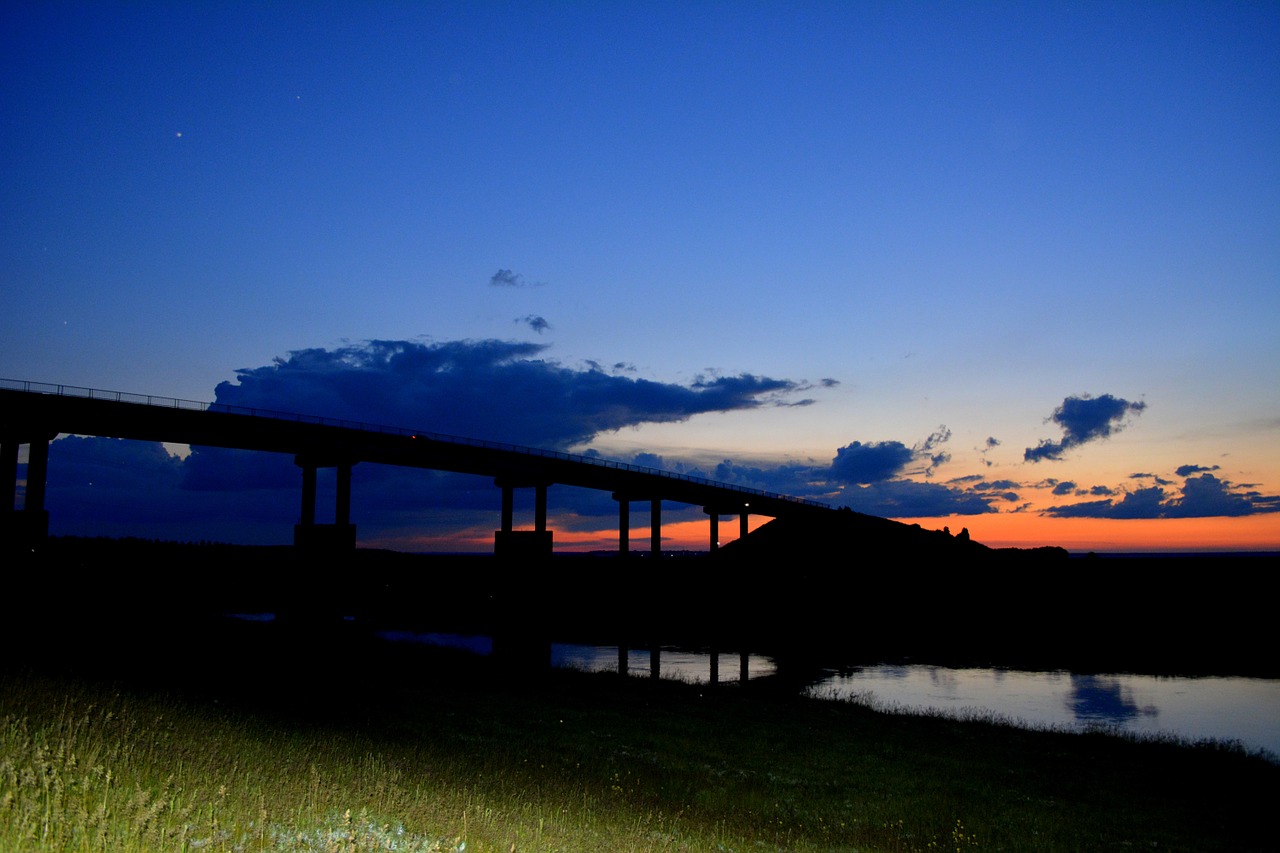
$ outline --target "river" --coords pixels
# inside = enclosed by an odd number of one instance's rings
[[[806,691],[816,697],[857,701],[887,711],[940,713],[960,718],[996,718],[1027,727],[1081,731],[1103,729],[1143,736],[1234,742],[1248,750],[1266,752],[1273,761],[1280,761],[1280,680],[1240,677],[1175,677],[1123,674],[1079,674],[1063,671],[1034,672],[992,668],[953,668],[915,664],[867,666],[829,673]],[[551,665],[591,672],[618,671],[618,649],[614,646],[592,646],[554,643],[551,650]],[[660,676],[698,684],[710,682],[711,660],[709,654],[662,647],[659,666]],[[490,638],[385,631],[384,639],[460,647],[484,655],[493,650]],[[631,649],[628,655],[628,673],[637,677],[651,675],[650,649]],[[740,680],[740,658],[737,654],[719,656],[718,681],[732,684]],[[747,659],[749,679],[770,675],[776,670],[771,659],[753,654]]]

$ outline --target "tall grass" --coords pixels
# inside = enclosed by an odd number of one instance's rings
[[[255,680],[241,690],[153,686],[25,672],[0,676],[0,851],[510,851],[1124,849],[1267,849],[1280,839],[1264,820],[1280,789],[1280,767],[1243,754],[1052,732],[1025,732],[988,722],[889,715],[848,703],[754,695],[745,690],[561,672],[526,681],[497,679],[480,660],[456,668],[431,658],[360,671],[340,665],[337,678],[311,669],[292,679]]]

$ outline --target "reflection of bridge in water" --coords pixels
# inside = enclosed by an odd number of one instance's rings
[[[619,553],[628,554],[630,503],[649,502],[651,553],[661,553],[661,503],[667,501],[697,505],[709,516],[709,549],[717,549],[720,516],[738,516],[743,537],[751,514],[770,517],[833,512],[825,504],[682,474],[581,455],[320,417],[26,381],[0,380],[0,492],[6,495],[0,528],[7,540],[34,543],[47,537],[48,515],[45,504],[49,441],[64,433],[291,454],[301,469],[301,509],[294,540],[300,548],[355,548],[357,530],[350,520],[351,467],[362,462],[489,476],[502,491],[501,525],[495,533],[495,554],[539,556],[552,553],[554,532],[547,529],[547,489],[554,483],[610,492],[619,505]],[[319,468],[336,468],[337,492],[333,525],[316,523],[316,473]],[[535,489],[534,530],[514,530],[514,491],[518,487]],[[18,454],[23,444],[29,447],[26,486],[22,509],[16,510]]]

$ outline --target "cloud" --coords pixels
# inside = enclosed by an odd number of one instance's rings
[[[1036,448],[1026,448],[1023,461],[1036,462],[1047,460],[1061,460],[1067,450],[1090,441],[1107,438],[1125,427],[1125,419],[1130,413],[1139,414],[1147,407],[1145,402],[1132,402],[1106,394],[1096,398],[1086,395],[1067,397],[1048,419],[1062,427],[1064,435],[1058,443],[1044,438]]]
[[[217,385],[216,402],[233,406],[303,413],[546,448],[562,448],[589,441],[598,434],[646,423],[678,422],[703,413],[750,409],[780,402],[805,383],[748,374],[700,378],[688,386],[606,374],[598,370],[570,368],[543,357],[547,346],[533,343],[486,340],[427,343],[416,341],[372,341],[331,350],[311,349],[296,351],[270,365],[237,371],[237,381]]]
[[[1073,493],[1078,485],[1072,481],[1063,481],[1056,484],[1052,490],[1052,494],[1059,496]]]
[[[1216,465],[1207,467],[1193,464],[1179,466],[1175,471],[1176,475],[1182,477],[1186,477],[1196,473],[1204,473],[1219,470],[1220,466]]]
[[[932,433],[924,440],[916,445],[914,449],[918,452],[930,452],[950,440],[952,434],[949,428],[944,425],[940,425],[938,429]]]
[[[838,481],[850,484],[868,484],[892,479],[903,471],[916,455],[900,441],[891,441],[863,443],[856,441],[838,449],[831,465],[831,476]]]
[[[1280,496],[1264,497],[1256,492],[1231,492],[1231,483],[1206,473],[1199,476],[1187,478],[1183,484],[1181,497],[1169,503],[1165,513],[1166,517],[1179,518],[1221,516],[1241,516],[1280,510]]]
[[[987,454],[1001,444],[1001,443],[996,437],[989,436],[980,450],[981,460],[982,464],[988,467],[993,467],[995,463],[987,458]]]
[[[938,484],[899,479],[854,486],[842,490],[839,502],[859,512],[886,517],[903,518],[919,518],[992,513],[997,511],[988,497]]]
[[[543,317],[536,315],[527,315],[523,318],[519,318],[514,322],[527,324],[531,329],[539,334],[551,328],[549,322]]]
[[[1170,496],[1161,485],[1142,488],[1126,494],[1119,500],[1110,499],[1083,502],[1047,509],[1044,514],[1061,518],[1108,518],[1113,519],[1214,517],[1241,516],[1280,511],[1280,496],[1265,496],[1255,491],[1242,491],[1237,487],[1210,474],[1202,474],[1185,480],[1178,496]],[[1095,487],[1094,494],[1101,487]]]
[[[1156,518],[1161,516],[1161,507],[1165,494],[1163,489],[1158,486],[1146,487],[1127,494],[1119,501],[1109,499],[1085,502],[1050,508],[1045,511],[1045,515],[1061,518],[1110,518],[1115,519]]]
[[[522,276],[509,269],[500,269],[492,275],[489,281],[489,286],[502,287],[519,287],[524,286],[524,281]]]

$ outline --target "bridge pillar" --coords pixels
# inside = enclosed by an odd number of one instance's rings
[[[303,471],[302,501],[300,517],[300,524],[305,527],[313,527],[315,523],[315,507],[317,488],[317,470],[314,464],[295,462],[302,467]]]
[[[710,524],[710,535],[709,550],[713,552],[719,549],[719,513],[713,509],[705,507],[704,511],[708,513]]]
[[[341,527],[349,525],[350,521],[351,486],[352,463],[344,463],[337,466],[337,491],[335,513],[335,524]]]
[[[547,491],[549,484],[545,482],[536,482],[531,485],[535,488],[535,530],[514,530],[514,489],[520,487],[528,487],[529,483],[519,483],[503,479],[495,479],[495,484],[502,492],[501,528],[495,532],[495,555],[510,558],[539,558],[552,556],[553,550],[553,533],[547,530]]]
[[[748,535],[749,531],[748,521],[749,513],[745,507],[740,514],[740,538],[744,538]]]
[[[661,557],[661,499],[651,499],[651,557],[656,558]]]
[[[543,483],[538,483],[535,487],[535,531],[541,533],[545,533],[547,524],[547,484]]]
[[[355,462],[319,460],[310,455],[298,454],[294,463],[302,469],[302,498],[300,520],[294,531],[294,544],[296,548],[315,554],[354,550],[356,545],[356,528],[350,521],[351,470]],[[337,469],[337,491],[335,505],[335,520],[333,524],[316,524],[317,472],[318,467],[333,467]]]
[[[20,443],[16,437],[6,436],[0,444],[0,489],[3,493],[3,505],[0,510],[6,513],[12,512],[16,507],[17,483],[17,462]]]
[[[512,486],[508,484],[500,484],[502,495],[501,522],[501,531],[504,533],[510,533],[513,529],[514,501],[514,490]]]
[[[629,556],[629,533],[630,501],[629,497],[621,493],[615,493],[611,496],[619,503],[619,556],[624,557]]]
[[[43,512],[47,489],[47,477],[49,446],[50,438],[33,438],[29,443],[29,456],[24,503],[24,510],[28,512]]]
[[[0,538],[6,546],[19,551],[31,551],[43,545],[48,536],[48,513],[44,506],[47,486],[47,469],[49,441],[57,435],[38,434],[34,436],[9,434],[0,439],[0,493],[4,496],[0,505]],[[28,460],[22,511],[17,511],[17,471],[19,451],[22,444],[28,444]]]

